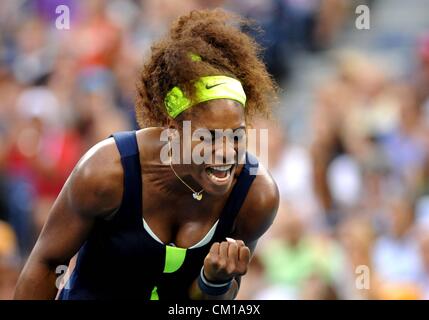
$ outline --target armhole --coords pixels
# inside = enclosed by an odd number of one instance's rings
[[[135,131],[128,131],[124,132],[120,132],[112,135],[115,141],[115,143],[120,155],[120,159],[123,171],[123,191],[120,205],[118,207],[105,221],[111,221],[119,218],[119,216],[130,216],[127,218],[138,218],[141,222],[141,205],[142,183],[140,161],[136,135]],[[129,220],[134,222],[134,219]]]

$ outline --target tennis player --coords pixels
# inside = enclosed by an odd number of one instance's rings
[[[278,209],[279,197],[277,187],[267,170],[249,153],[239,151],[241,138],[220,137],[223,143],[215,143],[219,137],[215,130],[229,131],[246,130],[255,114],[269,114],[272,101],[276,94],[275,86],[259,57],[259,48],[252,39],[240,31],[241,18],[221,10],[196,11],[181,17],[173,24],[168,35],[153,46],[139,77],[136,113],[141,130],[119,132],[93,146],[81,159],[68,179],[50,211],[49,217],[19,279],[15,294],[15,299],[234,299],[238,293],[241,278],[246,272],[257,242],[270,226]],[[186,163],[185,144],[197,155],[196,148],[207,145],[206,139],[196,141],[185,134],[185,124],[194,132],[203,128],[211,134],[208,154],[212,160],[199,163],[192,156],[190,162]],[[68,264],[77,255],[75,266],[65,286],[59,290],[57,267]],[[181,147],[179,153],[173,146]]]

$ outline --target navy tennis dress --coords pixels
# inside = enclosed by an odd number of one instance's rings
[[[163,244],[155,240],[144,227],[142,216],[142,185],[140,159],[135,130],[113,134],[113,136],[121,156],[121,161],[124,172],[124,189],[122,202],[119,209],[111,220],[97,220],[88,238],[79,251],[75,268],[65,287],[61,290],[58,299],[62,300],[81,299],[153,299],[188,300],[189,296],[188,292],[192,283],[198,276],[204,260],[213,242],[220,242],[232,234],[234,221],[246,197],[255,176],[250,174],[250,169],[258,166],[257,158],[246,153],[246,162],[233,188],[220,216],[213,236],[210,241],[200,247],[184,249]]]

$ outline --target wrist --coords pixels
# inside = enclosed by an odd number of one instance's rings
[[[204,280],[205,280],[211,284],[215,285],[219,285],[227,283],[233,280],[233,277],[231,277],[227,279],[216,279],[216,276],[208,275],[208,274],[203,266],[201,270],[202,276],[204,276]]]
[[[222,295],[229,291],[229,290],[232,286],[233,278],[227,281],[221,282],[213,282],[207,279],[204,273],[204,267],[202,267],[201,270],[200,274],[198,278],[198,285],[201,291],[209,295],[216,296]]]

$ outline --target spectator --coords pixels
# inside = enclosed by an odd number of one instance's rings
[[[422,275],[422,261],[419,252],[417,237],[413,229],[414,225],[414,207],[408,198],[397,197],[390,202],[388,214],[388,220],[390,223],[386,234],[381,236],[376,242],[373,249],[374,270],[379,278],[381,289],[381,296],[388,292],[389,288],[393,287],[402,292],[402,288],[406,292],[414,292],[418,290],[419,277]]]

